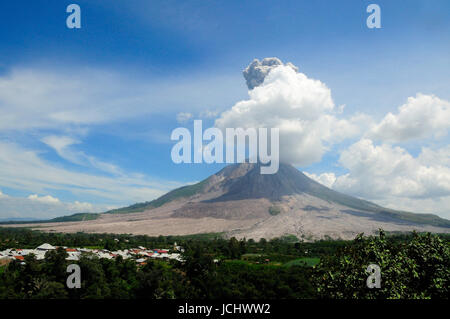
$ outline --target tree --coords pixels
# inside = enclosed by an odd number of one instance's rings
[[[56,250],[48,251],[45,255],[45,257],[43,266],[43,270],[47,275],[51,281],[65,282],[67,275],[67,264],[66,259],[68,255],[64,248],[60,247]]]
[[[48,281],[44,279],[39,279],[34,281],[36,285],[36,291],[31,298],[36,299],[65,299],[68,295],[65,287],[62,283],[53,281]]]
[[[397,242],[387,239],[384,232],[380,230],[379,236],[365,238],[359,234],[352,244],[339,250],[336,256],[329,256],[322,258],[320,262],[315,268],[314,280],[319,296],[323,298],[365,298],[369,299],[378,298],[447,298],[450,279],[450,256],[449,247],[438,236],[429,234],[421,235],[414,233],[412,239],[409,243]],[[369,264],[378,264],[381,269],[381,288],[375,288],[369,289],[365,283],[369,275],[366,271]]]
[[[138,284],[137,291],[137,297],[140,298],[163,299],[173,299],[177,297],[177,292],[180,288],[181,281],[181,277],[177,275],[167,263],[159,261],[149,260],[145,266],[137,273]]]

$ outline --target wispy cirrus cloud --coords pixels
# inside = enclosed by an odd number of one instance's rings
[[[124,174],[120,168],[116,165],[102,161],[81,151],[73,149],[72,145],[80,144],[82,143],[78,140],[68,136],[56,136],[52,135],[44,137],[41,141],[50,147],[54,149],[59,156],[66,160],[75,164],[83,166],[92,167],[101,171],[107,172],[113,174],[120,175]]]
[[[216,108],[224,108],[227,102],[231,103],[234,97],[239,96],[242,89],[239,85],[234,85],[233,77],[221,76],[212,77],[198,76],[181,78],[171,78],[159,79],[153,78],[137,79],[117,72],[99,69],[85,68],[78,70],[50,70],[39,68],[14,68],[8,73],[0,76],[0,110],[2,114],[0,121],[0,131],[59,128],[87,126],[127,120],[134,118],[152,114],[176,112],[182,112],[187,109],[202,111],[205,105]]]
[[[199,75],[161,78],[127,76],[127,73],[93,68],[77,68],[62,70],[37,67],[15,67],[0,76],[0,180],[0,186],[34,194],[39,197],[19,199],[30,205],[44,205],[43,201],[53,198],[61,191],[70,193],[72,198],[89,198],[95,207],[102,205],[122,205],[151,200],[182,184],[174,181],[154,178],[150,174],[136,172],[92,155],[86,149],[85,141],[88,134],[92,134],[101,125],[115,126],[118,122],[127,123],[136,119],[146,119],[144,130],[152,130],[143,143],[170,143],[169,134],[165,137],[151,126],[157,115],[171,114],[188,109],[200,112],[206,105],[216,108],[239,94],[239,87],[233,89],[233,82],[230,77],[219,75],[212,82],[210,73],[207,77]],[[59,159],[43,159],[42,142],[58,155]],[[128,139],[141,130],[136,132],[124,131]],[[25,136],[26,143],[22,144],[15,136]],[[114,130],[115,138],[120,137],[122,130]],[[115,157],[112,152],[107,158]],[[230,86],[229,90],[222,89]]]
[[[84,173],[67,169],[60,165],[56,165],[41,158],[39,151],[23,148],[19,144],[0,142],[0,186],[33,192],[39,194],[45,194],[52,190],[64,190],[80,197],[92,196],[97,198],[99,203],[123,204],[149,200],[161,195],[167,191],[181,185],[181,183],[171,181],[157,180],[143,174],[131,173],[107,176],[100,174]]]

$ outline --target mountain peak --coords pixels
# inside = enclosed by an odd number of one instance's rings
[[[304,193],[312,189],[321,187],[321,185],[312,180],[292,166],[288,164],[280,164],[278,172],[274,174],[260,174],[260,163],[244,163],[240,164],[231,165],[225,168],[217,174],[226,177],[223,187],[226,191],[223,195],[214,200],[216,201],[229,200],[249,199],[254,198],[266,198],[273,201],[281,200],[283,196]]]
[[[274,238],[289,234],[309,240],[328,238],[354,238],[358,233],[375,234],[380,228],[387,231],[406,232],[413,230],[448,233],[450,229],[450,221],[431,214],[416,214],[388,209],[364,200],[337,192],[324,186],[309,178],[290,164],[280,164],[278,173],[270,175],[260,174],[260,163],[231,164],[199,183],[178,188],[150,202],[140,203],[101,214],[88,223],[73,221],[67,226],[62,223],[41,224],[42,228],[49,227],[53,230],[59,228],[65,231],[116,232],[154,235],[183,235],[210,232],[219,232],[229,236],[252,238]]]

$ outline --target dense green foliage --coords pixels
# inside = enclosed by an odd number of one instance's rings
[[[141,297],[156,298],[174,297],[173,290],[180,281],[175,279],[176,272],[171,271],[171,266],[163,262],[154,261],[138,270],[133,260],[124,260],[120,257],[115,260],[99,259],[95,257],[84,256],[77,262],[81,269],[82,283],[81,289],[67,289],[66,284],[67,275],[66,268],[69,263],[74,263],[65,260],[66,254],[62,248],[56,251],[48,252],[44,261],[36,261],[32,255],[25,257],[25,266],[15,262],[10,264],[4,273],[0,275],[0,299],[7,298],[29,298],[33,299],[52,298],[86,298],[90,299],[107,298],[137,298]]]
[[[204,245],[193,244],[186,254],[185,263],[151,260],[143,267],[137,267],[135,260],[123,260],[120,256],[114,260],[101,259],[91,256],[84,256],[77,262],[81,267],[82,285],[81,289],[68,289],[65,285],[67,276],[66,267],[70,262],[65,260],[66,252],[62,249],[48,252],[44,261],[38,261],[31,255],[25,257],[25,265],[15,262],[10,263],[4,272],[0,274],[0,299],[11,298],[29,298],[33,299],[48,298],[86,298],[90,299],[105,298],[187,298],[191,299],[206,298],[210,299],[223,298],[295,298],[310,297],[314,290],[308,279],[313,269],[301,266],[283,268],[266,265],[257,265],[244,262],[228,261],[214,262],[212,255],[208,254]],[[228,247],[232,253],[234,245],[232,240]]]
[[[434,235],[428,234],[421,235],[414,233],[412,239],[405,241],[390,239],[381,231],[379,237],[367,237],[359,236],[350,244],[339,250],[335,256],[324,256],[315,270],[315,284],[321,297],[328,298],[408,298],[448,298],[450,279],[450,253],[448,236],[446,241]],[[368,274],[366,270],[369,264],[377,264],[381,269],[381,288],[368,289],[366,285]]]
[[[252,240],[222,239],[220,234],[203,234],[188,236],[155,237],[107,234],[65,234],[45,233],[23,229],[0,229],[0,250],[7,248],[33,248],[45,242],[58,246],[79,247],[93,247],[112,250],[142,246],[154,248],[170,248],[176,242],[185,248],[184,262],[149,259],[145,265],[137,265],[133,259],[124,260],[120,257],[113,260],[99,259],[92,255],[84,255],[77,263],[81,266],[82,288],[69,290],[66,286],[66,266],[74,261],[65,261],[66,253],[63,249],[47,253],[44,260],[38,261],[31,255],[25,257],[25,265],[16,260],[0,268],[0,298],[173,298],[203,299],[238,298],[282,299],[287,298],[448,298],[449,268],[449,236],[424,234],[386,236],[383,232],[377,237],[358,237],[353,241],[339,241],[297,242],[290,236],[277,239],[256,241]],[[366,287],[366,268],[371,262],[381,266],[382,284],[380,289],[370,289]]]
[[[79,221],[86,221],[98,219],[97,218],[101,215],[97,213],[78,213],[76,214],[70,215],[68,216],[58,217],[50,220],[49,222],[60,222]]]
[[[305,257],[293,260],[292,260],[284,264],[285,267],[289,267],[297,265],[302,265],[313,266],[317,265],[320,261],[320,258],[314,257]]]

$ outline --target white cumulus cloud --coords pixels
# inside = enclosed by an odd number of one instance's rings
[[[93,212],[102,212],[108,210],[110,206],[104,205],[94,205],[90,203],[77,201],[73,202],[64,202],[50,195],[40,196],[36,194],[33,194],[25,198],[9,196],[0,196],[0,219],[17,218],[45,219],[78,213]]]
[[[423,147],[419,155],[415,157],[401,147],[388,144],[377,145],[370,139],[364,138],[341,152],[339,162],[341,166],[347,169],[348,173],[338,176],[332,172],[326,172],[318,175],[304,172],[309,177],[324,185],[340,192],[370,200],[384,207],[420,213],[433,213],[438,214],[446,218],[450,218],[450,145],[435,149]]]
[[[238,102],[229,110],[223,112],[215,122],[215,126],[222,129],[229,128],[280,128],[280,160],[286,162],[303,166],[319,161],[330,145],[352,136],[359,135],[362,115],[358,115],[350,119],[340,119],[336,117],[335,107],[330,90],[325,84],[318,80],[312,79],[301,73],[292,65],[284,65],[277,62],[268,66],[260,65],[254,61],[247,69],[247,81],[252,83],[249,87],[255,87],[248,92],[249,99]],[[255,69],[257,74],[253,75]]]
[[[305,175],[321,184],[330,188],[332,187],[336,180],[336,175],[333,173],[323,173],[318,175],[316,174],[305,172],[303,172]]]
[[[348,169],[349,173],[338,177],[333,185],[335,189],[351,194],[357,195],[367,198],[380,198],[387,196],[414,198],[430,198],[446,196],[450,196],[450,167],[441,164],[447,162],[448,147],[435,151],[424,149],[418,157],[414,157],[401,147],[395,147],[387,144],[375,145],[370,139],[362,139],[341,153],[339,162],[344,167]]]
[[[36,201],[44,203],[50,203],[54,204],[56,203],[60,203],[60,200],[57,198],[53,197],[49,195],[39,197],[37,194],[33,194],[29,196],[28,195],[28,199],[34,201]]]
[[[418,93],[415,97],[409,97],[406,103],[398,108],[398,114],[388,113],[379,124],[375,125],[369,133],[369,137],[385,141],[397,142],[401,142],[409,140],[433,137],[437,137],[445,135],[450,127],[450,102],[431,95],[426,95]]]
[[[75,211],[86,212],[90,212],[95,211],[95,210],[94,206],[90,203],[86,202],[82,202],[76,201],[72,203],[71,203],[68,205],[71,210]]]

